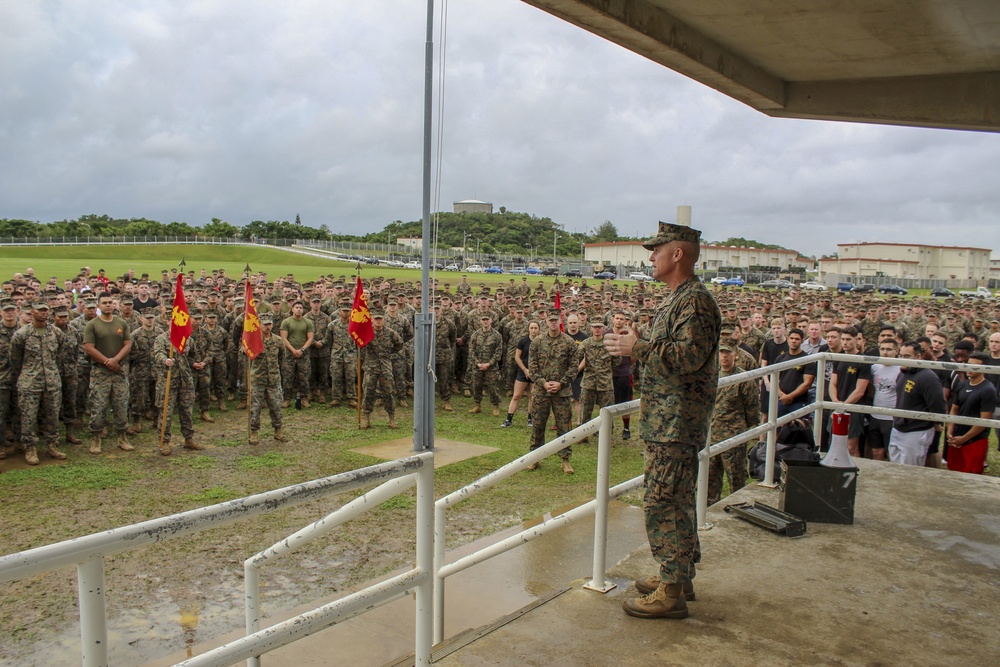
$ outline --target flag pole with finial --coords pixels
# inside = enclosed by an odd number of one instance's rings
[[[252,394],[251,389],[252,377],[251,368],[253,359],[247,356],[246,389],[247,423],[247,438],[249,444],[251,435],[252,399]],[[244,321],[244,336],[247,329],[246,322],[248,314],[248,307],[252,301],[252,288],[250,284],[251,267],[248,262],[244,269],[246,284],[246,292],[249,301],[245,301],[243,317]]]
[[[184,300],[182,287],[186,263],[183,257],[180,262],[171,315],[171,322],[167,333],[168,339],[168,361],[165,385],[159,442],[159,450],[162,455],[169,455],[170,449],[164,445],[165,433],[168,418],[172,418],[170,411],[170,395],[173,359],[175,347],[182,354],[192,331],[189,313]]]
[[[361,374],[361,347],[356,345],[356,380],[357,412],[357,424],[360,429],[361,423],[362,397]],[[358,289],[361,289],[361,263],[359,259],[356,265],[356,272]],[[391,397],[385,400],[392,400]]]

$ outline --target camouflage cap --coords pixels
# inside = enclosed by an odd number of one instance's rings
[[[92,296],[88,296],[83,299],[83,303],[86,308],[90,308],[97,307],[98,303],[97,297]]]
[[[0,302],[0,310],[17,310],[17,304],[13,300],[5,299]]]
[[[259,314],[259,320],[261,324],[273,324],[273,317],[271,313],[267,312]]]
[[[371,311],[371,315],[372,319],[384,319],[385,315],[381,309],[376,309]]]
[[[737,347],[735,343],[730,336],[724,336],[720,338],[719,347],[720,351],[736,352]]]
[[[31,306],[33,310],[49,310],[50,308],[48,302],[42,299],[40,299],[32,302]]]
[[[660,221],[658,224],[658,230],[656,235],[648,239],[642,244],[645,249],[652,250],[657,246],[675,241],[700,243],[701,231],[687,226]]]

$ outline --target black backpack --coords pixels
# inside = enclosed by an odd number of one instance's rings
[[[812,461],[819,461],[820,457],[816,449],[811,429],[808,425],[792,422],[784,426],[778,431],[774,469],[774,481],[780,479],[780,461],[785,460]],[[766,442],[758,442],[748,453],[750,476],[762,482],[765,477],[766,465]]]

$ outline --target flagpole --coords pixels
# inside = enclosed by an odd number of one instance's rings
[[[247,407],[247,433],[248,443],[249,445],[251,429],[252,399],[251,385],[252,379],[251,367],[253,360],[247,356],[247,372],[246,383],[247,399],[246,403]]]
[[[358,429],[361,425],[362,396],[361,381],[361,348],[356,346],[356,377],[357,415],[356,415]],[[361,263],[359,260],[356,265],[356,274],[359,287],[361,287]]]
[[[168,368],[166,377],[163,412],[161,422],[159,444],[159,449],[163,454],[165,433],[168,415],[171,376],[172,370],[172,363]],[[171,344],[169,347],[168,360],[173,360],[174,348]]]

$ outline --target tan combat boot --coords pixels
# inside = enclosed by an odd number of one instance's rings
[[[568,459],[562,459],[562,471],[566,474],[571,475],[575,473],[575,471],[571,465]]]
[[[352,398],[348,400],[348,406],[354,408],[358,407],[358,403],[357,399]]]
[[[362,416],[361,429],[371,429],[371,417],[370,413],[363,413]]]
[[[126,432],[127,435],[136,435],[142,433],[141,422],[136,419],[127,427]]]
[[[500,416],[500,412],[499,407],[494,406],[492,412],[492,417],[496,417]]]
[[[443,411],[448,412],[452,412],[453,410],[452,405],[451,407],[450,401],[444,401],[443,406]]]
[[[163,456],[170,456],[171,452],[172,452],[169,439],[163,441],[163,444],[159,448],[159,453]]]
[[[247,404],[246,399],[241,399],[237,406],[236,410],[245,410],[247,406]]]
[[[186,438],[184,442],[183,448],[193,450],[204,450],[204,446],[197,443],[191,438]]]
[[[639,618],[659,618],[682,619],[688,617],[688,609],[682,584],[678,583],[671,584],[661,583],[652,593],[635,598],[629,598],[623,604],[623,609],[628,615]]]
[[[25,448],[25,460],[28,465],[38,465],[39,461],[36,450],[35,446],[30,446]]]
[[[477,403],[476,405],[467,412],[470,414],[477,414],[482,412],[482,410],[481,405]]]
[[[290,405],[290,400],[283,400],[280,406],[284,409],[288,408]]]
[[[388,423],[388,427],[391,429],[397,429],[399,428],[394,418],[395,417],[390,417]]]
[[[58,460],[64,460],[67,458],[66,454],[60,451],[56,448],[55,444],[51,443],[47,445],[47,453],[49,457]]]
[[[226,412],[228,411],[228,407],[226,406],[225,401],[220,399],[218,403],[218,408],[220,412]]]
[[[640,594],[645,595],[652,593],[662,584],[659,574],[655,574],[643,579],[635,580],[635,587]],[[686,602],[692,602],[696,601],[696,597],[693,582],[689,581],[684,582],[683,586]]]
[[[101,446],[101,437],[100,433],[93,433],[91,437],[91,444],[89,450],[90,454],[101,454],[102,451]]]
[[[301,407],[304,409],[308,408],[312,405],[308,397],[302,397],[301,400]]]
[[[284,436],[281,428],[277,428],[274,432],[274,439],[279,442],[288,442],[288,437]]]
[[[249,436],[249,445],[255,445],[259,444],[259,436],[257,430],[251,430]]]
[[[215,421],[208,412],[209,411],[202,411],[201,414],[201,420],[205,422],[212,423]]]
[[[73,427],[67,424],[66,429],[65,439],[68,444],[78,445],[82,444],[82,440],[75,436],[73,432]]]
[[[339,399],[332,399],[328,404],[329,407],[339,407],[341,404],[341,400]]]
[[[404,408],[408,408],[408,405],[406,401],[402,398],[401,397],[398,401],[398,406]]]
[[[121,450],[126,451],[134,451],[134,446],[127,440],[127,431],[119,431],[117,441],[117,445]]]

